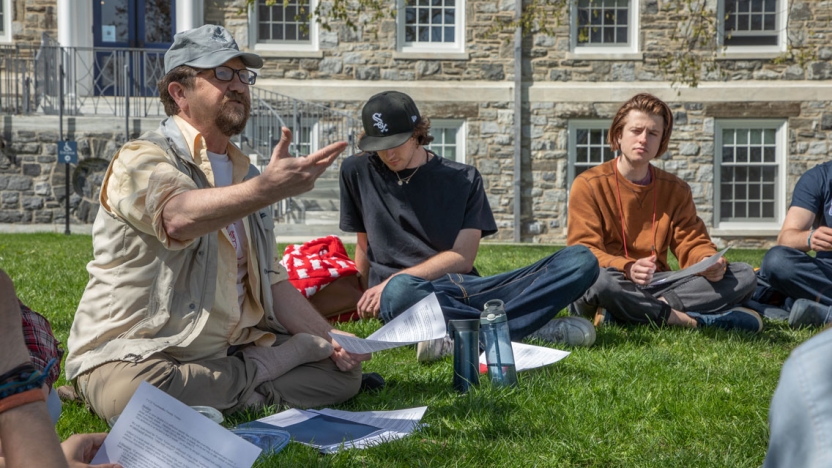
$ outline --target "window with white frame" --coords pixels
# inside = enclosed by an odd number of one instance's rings
[[[418,52],[422,51],[443,52],[463,52],[465,35],[464,26],[465,8],[465,0],[398,0],[399,4],[397,22],[397,31],[399,50],[403,52]]]
[[[292,143],[290,146],[290,154],[296,157],[301,156],[305,156],[319,150],[318,120],[314,118],[302,118],[295,124],[297,128],[293,125],[292,131],[293,135]]]
[[[317,22],[311,19],[317,0],[278,0],[271,5],[268,4],[268,0],[257,0],[250,12],[249,25],[249,33],[251,40],[251,46],[256,50],[289,50],[308,51],[317,50]]]
[[[0,43],[9,43],[13,41],[11,29],[12,17],[12,0],[0,0]]]
[[[572,49],[577,53],[605,53],[638,52],[638,0],[577,0],[572,6],[571,31],[571,37]]]
[[[465,163],[465,122],[462,120],[438,120],[431,119],[431,124],[430,133],[435,139],[426,147],[443,158],[462,163]]]
[[[715,182],[714,225],[722,229],[740,228],[764,225],[779,226],[784,216],[785,184],[785,123],[781,121],[758,120],[754,121],[725,120],[716,122],[715,141]]]
[[[730,50],[734,49],[761,50],[759,49],[782,50],[785,45],[786,5],[786,0],[720,0],[717,14],[720,21],[720,38],[721,44]]]
[[[614,158],[614,154],[611,150],[607,141],[607,137],[610,121],[601,120],[569,121],[568,130],[568,182],[570,186],[572,181],[584,171]]]

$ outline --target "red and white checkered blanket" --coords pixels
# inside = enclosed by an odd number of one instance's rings
[[[290,281],[296,289],[302,293],[304,297],[309,298],[328,284],[340,277],[357,274],[356,264],[349,257],[340,239],[334,235],[308,241],[303,244],[291,244],[286,247],[281,262],[288,272]]]

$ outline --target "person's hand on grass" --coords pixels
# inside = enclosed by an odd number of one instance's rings
[[[108,464],[90,465],[90,463],[102,444],[107,435],[106,433],[94,433],[92,434],[76,434],[71,436],[61,444],[61,446],[70,468],[84,468],[88,467],[101,468],[121,468],[120,464]]]

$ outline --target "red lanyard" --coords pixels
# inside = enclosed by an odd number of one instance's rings
[[[618,177],[617,168],[617,159],[613,164],[616,186],[622,232],[622,237],[625,255],[625,257],[630,258],[629,255],[627,245],[627,239],[625,227],[625,221]],[[652,219],[651,230],[652,238],[651,253],[656,254],[655,241],[655,234],[656,236],[655,226],[657,206],[657,183],[653,190],[654,192],[654,201]],[[656,182],[652,164],[648,168],[652,182]]]

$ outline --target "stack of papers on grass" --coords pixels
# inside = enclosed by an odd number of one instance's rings
[[[292,409],[239,426],[239,428],[258,429],[279,428],[289,433],[294,441],[317,448],[324,453],[333,453],[342,449],[357,448],[364,448],[404,437],[417,429],[427,408],[427,406],[391,411],[350,412],[330,409],[314,410],[304,410]]]
[[[520,343],[512,342],[512,348],[515,360],[516,371],[518,372],[545,366],[552,364],[567,357],[570,353],[565,351]],[[479,358],[480,368],[480,373],[483,374],[487,372],[485,353],[482,353]]]
[[[338,334],[329,333],[343,348],[351,353],[369,353],[435,339],[443,338],[447,332],[443,314],[435,294],[434,292],[411,307],[365,339]]]
[[[162,391],[143,381],[130,400],[92,461],[93,465],[108,463],[119,463],[125,468],[156,468],[179,467],[212,468],[250,468],[259,456],[261,449],[243,439]]]

